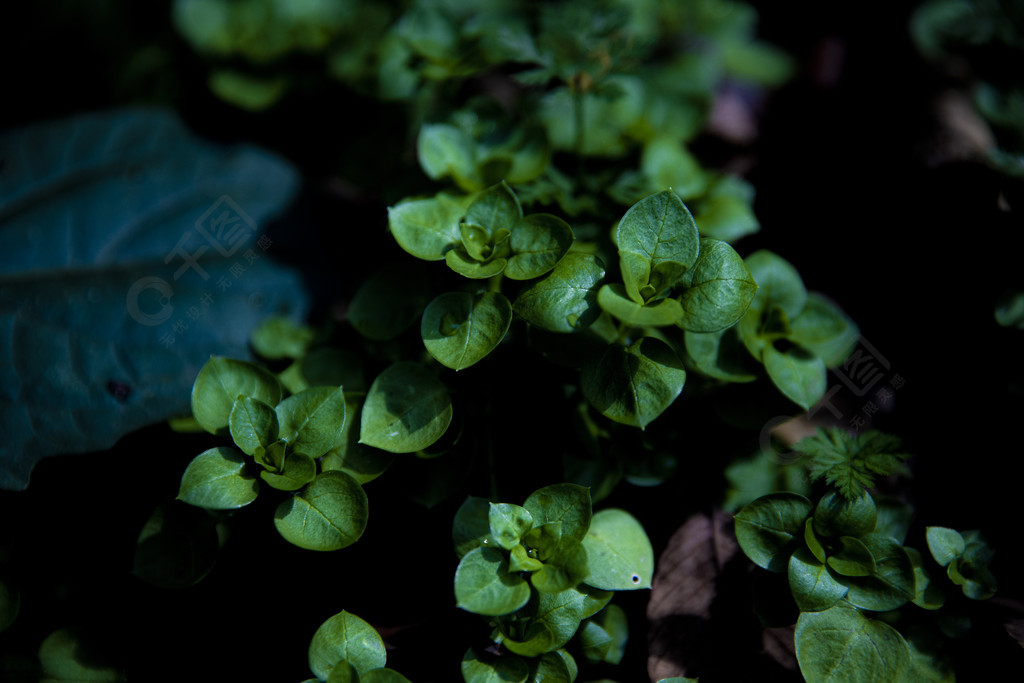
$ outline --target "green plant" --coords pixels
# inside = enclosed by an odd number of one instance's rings
[[[795,631],[796,653],[802,674],[809,680],[885,680],[953,680],[952,669],[937,643],[957,632],[958,608],[945,609],[948,589],[935,579],[923,554],[905,543],[910,507],[891,500],[880,506],[870,492],[877,478],[906,473],[900,439],[872,430],[854,436],[837,429],[819,430],[815,436],[804,438],[793,448],[807,457],[810,477],[828,485],[816,503],[796,493],[771,493],[746,504],[735,516],[737,540],[745,554],[759,567],[788,574],[788,586],[800,612]],[[977,531],[962,533],[942,527],[927,527],[926,537],[931,556],[968,598],[981,601],[995,594],[995,580],[988,566],[993,553]],[[906,614],[901,610],[910,603],[932,615]]]

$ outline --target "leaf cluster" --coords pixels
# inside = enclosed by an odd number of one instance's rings
[[[520,506],[469,496],[458,510],[453,525],[453,541],[460,560],[453,582],[457,606],[468,611],[491,617],[494,628],[491,638],[501,648],[493,652],[467,651],[462,667],[464,679],[471,683],[507,674],[520,681],[549,680],[572,682],[578,671],[573,657],[563,648],[579,633],[583,654],[589,660],[619,663],[627,637],[625,615],[610,602],[614,591],[649,588],[653,573],[653,548],[639,523],[625,511],[612,508],[593,513],[589,489],[575,484],[555,484],[535,491]]]

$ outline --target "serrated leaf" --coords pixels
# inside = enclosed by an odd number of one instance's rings
[[[551,214],[538,213],[527,215],[518,221],[512,231],[509,242],[512,254],[509,258],[504,274],[513,280],[525,280],[539,277],[552,270],[567,253],[575,238],[572,229],[565,221]]]
[[[212,355],[199,372],[193,385],[191,397],[192,413],[197,422],[210,433],[227,434],[229,430],[230,415],[238,396],[246,396],[275,407],[282,397],[282,386],[274,376],[258,365],[245,361]]]
[[[346,611],[342,611],[326,620],[314,634],[309,647],[308,660],[310,669],[320,680],[326,680],[334,666],[340,662],[348,662],[360,675],[385,666],[386,654],[384,644],[378,632],[366,621]]]
[[[285,399],[278,404],[275,409],[280,427],[279,436],[287,442],[292,450],[302,453],[312,458],[318,458],[336,446],[342,437],[346,419],[346,403],[344,393],[341,387],[312,387]]]
[[[452,418],[451,399],[443,383],[421,364],[406,361],[400,361],[388,367],[375,379],[364,402],[361,416],[360,443],[394,453],[412,453],[429,447],[445,433]]]
[[[204,508],[221,510],[236,509],[247,505],[256,499],[259,489],[259,484],[255,477],[245,472],[247,462],[243,454],[234,449],[225,447],[216,447],[203,452],[190,462],[182,477],[177,498],[189,504]]]
[[[701,238],[699,255],[693,267],[684,277],[687,286],[680,297],[681,314],[676,323],[683,329],[694,332],[716,332],[734,324],[745,314],[757,290],[758,286],[743,260],[729,244],[718,240]]]
[[[589,531],[583,541],[587,554],[589,571],[585,584],[604,590],[633,590],[650,588],[654,569],[654,557],[652,547],[645,531],[637,519],[623,510],[612,508],[594,514]]]
[[[777,493],[764,496],[743,507],[735,516],[735,529],[737,540],[742,550],[755,564],[769,570],[779,572],[787,570],[789,557],[803,538],[805,521],[811,513],[812,504],[806,497],[791,493]]]
[[[795,632],[796,654],[802,673],[808,681],[827,683],[871,683],[877,681],[903,681],[910,668],[910,649],[900,633],[884,622],[867,618],[858,610],[839,605],[823,612],[805,612],[800,615]]]
[[[547,277],[531,284],[520,292],[513,305],[514,312],[531,324],[552,332],[574,332],[588,327],[597,319],[601,310],[597,303],[597,289],[606,272],[595,257],[571,251],[561,259]]]
[[[510,573],[507,560],[501,551],[495,548],[477,547],[463,556],[456,570],[454,583],[457,606],[468,611],[483,615],[494,616],[508,614],[522,608],[530,599],[530,586],[521,576]]]
[[[605,416],[615,421],[643,429],[668,408],[681,392],[686,378],[686,372],[680,359],[666,343],[651,337],[644,337],[625,348],[617,344],[609,345],[603,354],[595,359],[587,359],[581,371],[581,389],[588,401]]]
[[[420,332],[427,351],[442,364],[457,371],[470,367],[484,358],[499,345],[511,324],[512,308],[507,298],[499,292],[484,292],[476,295],[466,292],[449,292],[438,296],[427,306],[423,314]]]
[[[8,434],[0,448],[0,488],[24,489],[34,463],[47,455],[97,452],[110,448],[122,435],[188,412],[190,383],[211,354],[248,359],[250,334],[270,309],[301,319],[309,303],[298,273],[273,262],[273,243],[256,237],[293,196],[299,180],[293,168],[281,159],[254,147],[213,145],[192,135],[172,111],[149,107],[111,110],[33,124],[0,133],[0,156],[9,160],[0,179],[0,234],[6,247],[0,257],[0,360],[0,420]],[[250,247],[256,257],[236,279],[228,272]],[[237,227],[232,244],[217,235]],[[222,291],[216,283],[227,276],[232,286]]]
[[[273,407],[259,400],[244,396],[235,401],[229,416],[229,431],[236,446],[248,455],[253,455],[258,447],[268,448],[271,443],[277,440],[279,427],[277,416]]]
[[[274,524],[280,534],[291,543],[302,548],[320,551],[329,551],[343,548],[357,541],[365,529],[368,517],[368,503],[366,495],[362,488],[351,476],[339,471],[321,473],[299,493],[282,502],[275,511]]]
[[[699,253],[699,233],[692,216],[676,193],[667,190],[643,199],[632,206],[619,222],[616,234],[623,280],[628,296],[638,303],[645,303],[661,292],[673,286],[696,261]]]

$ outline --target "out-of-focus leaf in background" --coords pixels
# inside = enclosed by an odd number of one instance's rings
[[[246,145],[223,147],[194,136],[170,111],[143,107],[87,114],[0,132],[0,365],[0,489],[26,488],[33,465],[48,455],[99,451],[110,447],[124,434],[188,411],[190,388],[199,369],[211,354],[248,358],[248,336],[260,320],[273,313],[301,318],[309,307],[298,273],[274,262],[274,247],[265,226],[290,202],[298,186],[298,174],[287,162],[266,151]]]

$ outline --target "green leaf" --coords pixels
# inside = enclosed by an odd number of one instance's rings
[[[542,566],[530,576],[531,583],[541,594],[559,593],[564,592],[577,586],[588,577],[589,569],[588,555],[583,545],[579,542],[568,540],[562,537],[552,550],[539,552],[539,556],[543,561]]]
[[[560,539],[581,542],[587,534],[592,520],[592,504],[589,489],[575,484],[563,483],[544,487],[533,492],[523,503],[523,508],[530,513],[533,527],[538,527],[545,524],[554,523],[560,524]]]
[[[667,190],[642,199],[631,207],[619,222],[616,234],[623,280],[628,296],[638,303],[645,303],[661,292],[671,288],[697,260],[700,247],[698,230],[691,214],[675,192]]]
[[[235,509],[247,505],[256,499],[260,485],[255,477],[245,472],[247,462],[243,454],[233,448],[217,447],[203,452],[190,462],[182,477],[177,498],[192,505],[209,509]]]
[[[471,366],[483,359],[501,343],[511,323],[513,309],[508,299],[499,292],[483,292],[475,295],[467,292],[449,292],[438,296],[425,309],[421,324],[421,335],[427,351],[442,364],[457,371]]]
[[[317,463],[312,457],[301,452],[296,451],[287,453],[280,467],[275,471],[264,470],[260,474],[261,478],[268,484],[274,488],[285,491],[296,491],[315,479],[317,472]]]
[[[628,619],[623,609],[612,603],[604,610],[584,623],[580,631],[580,641],[582,653],[587,660],[596,663],[603,662],[614,665],[619,665],[625,653],[625,647],[628,640]]]
[[[536,278],[552,270],[567,253],[575,238],[572,229],[565,221],[551,214],[539,213],[525,216],[513,227],[510,239],[511,255],[504,273],[508,277],[515,280],[524,280]]]
[[[6,164],[0,179],[0,278],[0,420],[6,435],[0,447],[0,489],[24,489],[35,462],[54,454],[96,453],[111,448],[123,435],[189,412],[189,390],[199,370],[211,355],[248,358],[250,334],[271,309],[301,320],[310,303],[299,272],[274,262],[275,245],[260,233],[293,197],[300,180],[294,169],[282,159],[252,146],[215,144],[194,135],[172,110],[148,106],[112,109],[5,129],[0,135],[0,148],[5,159],[30,159],[32,163]],[[225,435],[232,396],[221,414]],[[246,266],[237,279],[229,272],[238,261]],[[216,284],[225,277],[232,285],[224,292]],[[256,258],[251,264],[242,256],[251,248]]]
[[[166,589],[185,588],[196,584],[204,578],[213,567],[218,551],[218,535],[214,518],[204,510],[172,501],[158,505],[141,529],[137,539],[132,573],[149,584]]]
[[[493,239],[500,230],[511,234],[523,216],[522,208],[516,195],[506,183],[503,181],[477,194],[467,209],[464,220],[468,224],[482,227]]]
[[[944,592],[931,582],[931,578],[925,566],[924,558],[920,552],[910,547],[904,547],[914,568],[915,582],[915,596],[912,601],[916,605],[924,609],[933,610],[941,608],[945,604],[946,596]]]
[[[860,329],[852,320],[836,306],[819,294],[813,292],[808,294],[806,305],[799,315],[790,321],[790,331],[788,339],[822,359],[828,367],[834,367],[842,363],[854,348],[860,336]]]
[[[644,145],[640,161],[640,168],[647,178],[651,188],[670,188],[683,197],[688,199],[703,194],[707,184],[707,176],[696,157],[673,135],[658,135],[650,140]]]
[[[341,470],[347,473],[362,485],[379,477],[391,464],[395,458],[394,454],[358,443],[360,419],[362,407],[361,400],[356,400],[346,392],[346,418],[340,442],[320,459],[321,471]]]
[[[346,611],[342,611],[326,620],[315,632],[308,649],[308,662],[311,672],[322,680],[327,680],[332,669],[340,662],[346,662],[361,675],[384,666],[387,658],[384,644],[378,632],[364,620]]]
[[[361,355],[351,350],[333,347],[323,347],[312,350],[283,371],[279,377],[290,393],[296,394],[313,386],[343,386],[347,392],[365,392],[367,387],[363,371],[364,360]]]
[[[597,299],[600,306],[603,310],[620,320],[632,326],[662,326],[676,324],[683,315],[683,309],[678,300],[670,298],[661,299],[645,304],[638,303],[627,296],[625,289],[622,284],[614,283],[602,286],[598,292]]]
[[[813,524],[813,517],[807,519],[804,525],[804,538],[807,548],[816,559],[822,563],[826,563],[826,551],[814,531]]]
[[[597,303],[597,287],[605,275],[604,269],[595,257],[577,252],[568,252],[557,264],[547,277],[531,284],[520,292],[513,305],[514,312],[531,324],[552,332],[572,332],[588,327],[597,319],[601,310]]]
[[[686,377],[686,372],[680,359],[668,345],[657,339],[645,336],[626,348],[616,344],[611,344],[599,358],[587,360],[581,371],[581,389],[588,401],[601,413],[614,421],[644,429],[666,409],[681,393]]]
[[[208,87],[217,97],[235,106],[250,112],[260,112],[270,107],[282,97],[287,90],[288,79],[283,76],[272,78],[255,77],[245,72],[232,69],[218,69],[210,73],[207,82]]]
[[[282,397],[282,386],[274,376],[260,366],[244,361],[212,355],[199,372],[194,383],[191,396],[192,412],[197,422],[211,434],[227,434],[232,410],[238,396],[246,396],[275,407]]]
[[[390,231],[402,249],[417,258],[430,261],[443,260],[446,253],[460,243],[460,223],[473,196],[456,196],[445,193],[440,193],[433,198],[405,200],[388,209],[388,225]]]
[[[453,541],[456,553],[460,560],[467,553],[475,548],[486,545],[494,546],[494,540],[490,535],[490,504],[486,499],[468,495],[455,514],[452,531]]]
[[[510,549],[509,567],[511,572],[536,572],[545,566],[540,560],[530,556],[530,552],[521,544],[517,544]]]
[[[331,670],[330,674],[324,683],[359,683],[360,678],[358,673],[354,667],[346,661],[342,660],[335,664]],[[318,679],[312,679],[314,682]]]
[[[528,583],[520,576],[510,573],[507,560],[498,549],[486,547],[479,547],[470,551],[461,559],[455,574],[455,594],[458,607],[481,615],[496,616],[511,613],[521,608],[529,601],[531,591]]]
[[[394,453],[410,453],[425,449],[439,439],[447,429],[452,417],[451,399],[443,383],[421,364],[407,361],[400,361],[389,366],[374,381],[364,402],[361,418],[360,443]]]
[[[88,682],[105,683],[119,683],[125,681],[125,677],[117,667],[108,663],[105,654],[93,648],[91,643],[80,633],[75,630],[62,628],[51,633],[44,639],[38,650],[38,657],[41,668],[41,682],[46,683],[57,683],[63,681],[70,683]]]
[[[846,606],[838,605],[826,611],[802,613],[798,620],[795,634],[796,654],[801,672],[807,680],[817,683],[871,683],[881,681],[896,683],[904,680],[911,667],[911,652],[906,642],[896,630],[884,622],[867,618],[859,611]]]
[[[336,446],[341,440],[346,419],[346,403],[342,387],[317,386],[288,397],[279,403],[275,408],[280,426],[279,435],[288,442],[291,449],[317,459]]]
[[[873,575],[877,572],[877,566],[869,549],[860,539],[850,536],[844,536],[839,539],[843,547],[827,558],[827,565],[838,574],[849,577],[857,577]]]
[[[633,590],[650,588],[654,569],[654,556],[652,546],[641,524],[630,514],[622,510],[613,508],[600,511],[593,516],[588,533],[582,542],[586,551],[590,571],[585,581],[588,585],[604,590]]]
[[[488,522],[490,535],[501,547],[510,550],[519,545],[521,537],[533,527],[533,517],[527,509],[513,504],[501,504],[489,503]]]
[[[798,608],[803,612],[820,612],[832,607],[847,594],[848,588],[835,580],[825,565],[815,557],[805,548],[798,548],[789,559],[788,568],[789,586]]]
[[[380,668],[368,672],[360,676],[359,683],[412,683],[405,676],[394,670],[386,668]]]
[[[520,639],[514,639],[506,633],[502,641],[507,649],[519,655],[533,657],[558,650],[567,644],[576,633],[581,623],[584,599],[581,593],[571,590],[552,593],[538,593],[519,614],[526,622],[524,634]]]
[[[708,376],[722,381],[743,383],[757,380],[757,368],[740,342],[735,327],[717,332],[705,333],[685,332],[684,339],[686,351],[700,372]]]
[[[814,356],[798,347],[794,347],[786,351],[779,351],[773,345],[769,344],[763,348],[763,360],[766,371],[774,384],[785,396],[807,411],[824,396],[827,382],[825,363],[820,357]]]
[[[860,538],[874,559],[877,569],[871,576],[857,577],[836,576],[837,581],[846,585],[849,589],[846,599],[852,604],[862,609],[874,611],[886,611],[896,609],[914,599],[916,592],[916,579],[913,564],[908,554],[901,544],[893,539],[877,533],[871,533]]]
[[[747,314],[757,319],[773,307],[781,309],[789,319],[794,319],[803,311],[808,299],[807,290],[797,270],[787,261],[776,254],[767,250],[759,250],[747,256],[745,262],[758,287]]]
[[[811,502],[803,496],[791,493],[777,493],[764,496],[743,507],[735,516],[735,531],[738,543],[744,552],[755,564],[769,570],[779,572],[787,570],[790,555],[798,546],[804,534],[804,525],[812,510]]]
[[[941,566],[946,567],[955,559],[961,556],[966,548],[966,544],[962,535],[954,529],[929,525],[926,529],[926,539],[929,550],[935,560]]]
[[[314,339],[315,331],[307,326],[297,324],[289,318],[276,315],[265,319],[253,330],[250,340],[254,350],[260,357],[268,359],[290,358],[295,359],[303,356]]]
[[[878,515],[874,500],[870,494],[865,492],[855,499],[848,499],[834,491],[828,491],[819,501],[814,510],[813,521],[815,532],[820,535],[828,537],[851,536],[862,536],[875,530]]]
[[[261,401],[243,395],[240,399],[236,400],[229,415],[229,431],[234,442],[246,455],[253,455],[257,448],[267,449],[271,443],[277,440],[279,427],[277,416],[273,407]]]
[[[745,314],[757,290],[758,286],[743,260],[729,244],[713,239],[701,238],[699,256],[691,271],[685,276],[688,285],[679,300],[683,312],[677,322],[681,328],[694,332],[716,332],[734,324]]]
[[[299,547],[312,550],[329,551],[343,548],[357,541],[365,529],[368,517],[368,500],[362,488],[351,476],[337,470],[320,474],[299,493],[282,502],[275,511],[274,524],[280,534],[289,542]]]
[[[417,154],[420,165],[426,175],[433,180],[438,180],[451,175],[458,177],[468,177],[475,173],[477,163],[474,142],[466,132],[453,125],[441,123],[428,123],[421,126],[417,141]]]
[[[499,257],[483,262],[478,261],[468,254],[464,248],[460,246],[447,252],[445,256],[446,263],[454,272],[471,279],[487,279],[500,274],[505,270],[507,263],[507,258]]]
[[[420,315],[429,300],[430,285],[425,271],[416,264],[402,263],[393,263],[380,268],[362,282],[349,303],[346,319],[362,336],[373,341],[386,341],[396,338],[408,329]]]
[[[702,235],[728,242],[734,242],[744,236],[758,232],[761,227],[752,207],[755,192],[749,182],[732,175],[719,178],[711,187],[706,195],[696,204],[694,212],[695,219]]]
[[[533,665],[529,679],[530,683],[574,683],[578,672],[575,662],[567,651],[561,649],[555,652],[546,653],[537,658]]]
[[[487,654],[481,655],[471,648],[465,654],[461,663],[461,672],[465,683],[526,683],[529,677],[529,666],[525,660],[517,655],[511,654],[505,654],[498,656]]]

